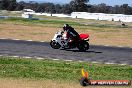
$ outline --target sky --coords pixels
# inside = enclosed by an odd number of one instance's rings
[[[93,4],[99,4],[104,3],[108,5],[114,6],[115,5],[128,4],[131,6],[132,6],[132,0],[90,0],[90,2],[88,3]],[[56,3],[68,3],[72,0],[16,0],[19,1],[42,1]]]

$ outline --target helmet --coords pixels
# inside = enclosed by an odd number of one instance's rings
[[[68,31],[67,30],[69,26],[68,24],[64,24],[63,29],[64,31]]]

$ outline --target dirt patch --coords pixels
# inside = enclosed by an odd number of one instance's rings
[[[63,82],[59,82],[48,80],[32,80],[18,79],[0,79],[0,88],[85,88],[83,87],[78,83],[70,83],[66,82],[68,83]],[[129,88],[132,86],[123,86],[125,87],[121,86],[96,86],[96,88]],[[88,86],[88,88],[95,88],[95,86]]]
[[[77,30],[80,32],[81,34],[81,32],[90,34],[90,44],[97,45],[102,45],[117,46],[132,47],[132,30],[126,28],[126,29],[121,30],[123,29],[107,29],[103,31],[88,30],[83,31]]]
[[[17,39],[27,40],[42,41],[50,41],[50,40],[58,29],[54,28],[50,28],[39,26],[28,26],[22,25],[8,24],[0,24],[0,38],[4,38]]]
[[[17,39],[27,40],[42,41],[47,41],[49,42],[52,38],[58,29],[59,30],[61,29],[51,27],[47,27],[35,25],[26,25],[20,24],[6,23],[2,23],[4,24],[0,24],[0,38],[4,38]],[[76,28],[79,33],[89,33],[90,35],[90,44],[99,45],[104,45],[117,46],[121,46],[132,47],[132,30],[128,29],[130,28],[118,29],[109,29],[101,31],[91,30],[81,30],[78,28]]]

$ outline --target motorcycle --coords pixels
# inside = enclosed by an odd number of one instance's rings
[[[89,34],[78,34],[80,35],[80,39],[77,41],[75,41],[77,42],[72,44],[72,42],[71,43],[69,47],[68,42],[72,41],[71,40],[70,39],[68,40],[65,39],[65,35],[63,31],[59,31],[57,32],[56,33],[50,43],[50,46],[54,49],[58,49],[62,48],[65,49],[69,49],[78,48],[80,52],[81,51],[85,51],[89,49],[89,42],[88,44],[89,38]]]

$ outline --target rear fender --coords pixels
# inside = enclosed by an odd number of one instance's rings
[[[85,40],[89,41],[89,34],[80,34],[80,38],[81,40]]]

